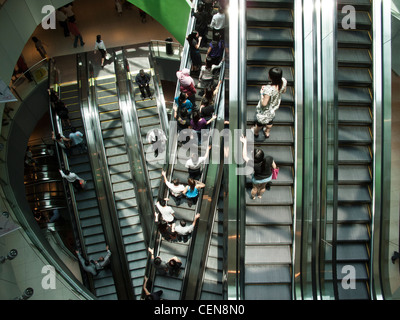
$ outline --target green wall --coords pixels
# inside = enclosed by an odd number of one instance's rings
[[[128,0],[128,1],[144,11],[151,16],[161,24],[175,37],[177,41],[183,45],[186,37],[186,31],[191,8],[189,4],[186,0]]]

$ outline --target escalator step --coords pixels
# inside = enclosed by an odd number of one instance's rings
[[[129,158],[128,158],[127,154],[120,154],[122,155],[112,156],[113,157],[109,156],[107,159],[109,167],[110,166],[122,164],[127,163],[129,162]]]
[[[293,145],[294,142],[293,129],[291,126],[283,125],[275,124],[277,125],[274,125],[270,132],[270,137],[266,140],[263,132],[260,132],[259,137],[260,138],[256,138],[255,143],[256,145],[260,145],[265,144],[269,145],[269,153],[270,155],[273,149],[271,145],[275,145],[277,144],[281,146],[286,145]],[[246,129],[250,129],[253,125],[249,125]]]
[[[352,223],[350,222],[359,223],[363,222],[366,223],[370,221],[370,217],[368,205],[363,204],[359,205],[354,205],[352,204],[347,206],[344,205],[338,206],[337,215],[337,219],[339,223]],[[328,220],[330,223],[333,219],[333,207],[328,205],[327,210],[327,214]]]
[[[247,29],[247,45],[269,45],[292,46],[294,41],[293,36],[291,29],[285,28],[268,28],[252,27]]]
[[[291,48],[282,48],[266,47],[262,47],[248,46],[247,51],[247,65],[264,64],[281,66],[289,66],[293,65],[294,61],[293,53]]]
[[[368,144],[372,143],[372,140],[371,133],[368,127],[348,126],[339,126],[339,130],[338,135],[339,139],[339,143],[344,144],[350,143],[359,144]]]
[[[339,104],[343,105],[371,105],[372,103],[372,98],[370,94],[370,92],[367,88],[355,87],[339,87],[338,94],[338,98]]]
[[[339,48],[340,47],[352,47],[365,48],[367,49],[371,47],[372,43],[372,41],[369,35],[368,31],[360,30],[345,30],[347,31],[342,30],[338,30],[338,37],[337,39]]]
[[[347,184],[345,183],[360,184],[371,183],[372,178],[368,167],[367,166],[351,165],[343,165],[339,166],[338,174],[339,184]],[[329,167],[330,171],[334,169],[331,167]]]
[[[339,107],[339,121],[342,125],[342,123],[365,124],[372,124],[372,119],[370,111],[371,110],[367,107],[345,107],[341,106],[343,107]]]
[[[248,264],[291,264],[291,260],[290,245],[284,246],[247,246],[245,254],[245,263]]]
[[[352,86],[350,85],[359,86],[368,86],[372,84],[372,80],[371,75],[368,69],[362,68],[352,68],[348,67],[346,68],[342,67],[338,69],[338,79],[339,85],[343,85]]]
[[[254,244],[263,245],[280,245],[285,244],[290,245],[292,242],[292,238],[290,226],[257,226],[251,225],[253,226],[246,226],[246,232],[245,241],[246,245],[256,245]]]
[[[371,158],[371,154],[368,147],[364,146],[340,146],[338,152],[339,164],[348,163],[367,164],[371,163],[372,159]]]
[[[283,225],[288,225],[292,224],[292,210],[290,206],[280,206],[268,207],[268,209],[262,206],[247,206],[246,211],[246,225],[274,225],[278,224]]]
[[[355,288],[353,289],[344,289],[342,285],[339,282],[338,287],[339,300],[348,300],[352,299],[357,300],[369,300],[370,298],[368,287],[366,282],[362,281],[356,281]]]
[[[368,12],[364,11],[357,10],[355,11],[356,29],[361,30],[370,30],[372,26],[371,18]],[[343,13],[339,9],[337,12],[338,18],[337,16],[338,25],[338,29],[342,29],[342,21],[347,19],[343,19],[348,15],[348,11]]]
[[[345,66],[356,67],[371,67],[372,63],[372,60],[368,50],[366,49],[349,49],[339,48],[337,51],[337,55],[338,63],[339,67]]]
[[[338,201],[341,202],[351,202],[355,204],[364,203],[369,203],[371,200],[370,194],[367,186],[360,185],[352,186],[340,185],[338,189]],[[327,187],[329,194],[331,191],[331,187]]]
[[[293,0],[267,0],[269,1],[263,0],[247,0],[246,2],[246,6],[249,7],[254,7],[261,8],[259,7],[270,8],[293,8]]]
[[[337,228],[337,242],[368,242],[370,239],[366,224],[339,224]],[[328,223],[327,228],[327,241],[332,241],[332,225]]]
[[[279,27],[293,27],[293,18],[292,11],[288,9],[263,8],[262,8],[248,8],[246,14],[247,26],[256,26]]]
[[[291,285],[281,285],[277,284],[275,285],[245,285],[245,299],[248,300],[291,300]]]
[[[265,265],[246,265],[245,280],[245,284],[255,284],[270,283],[268,284],[277,283],[285,283],[290,284],[291,282],[290,267],[286,265],[287,266]]]
[[[369,0],[339,0],[337,1],[338,5],[339,10],[340,9],[345,5],[350,5],[354,6],[356,10],[365,10],[365,11],[371,8],[371,1]]]

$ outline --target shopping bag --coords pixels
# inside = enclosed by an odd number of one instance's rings
[[[277,179],[279,171],[279,168],[274,168],[276,169],[272,169],[272,179],[275,180]]]

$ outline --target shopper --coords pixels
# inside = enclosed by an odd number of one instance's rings
[[[264,130],[265,138],[269,138],[271,128],[272,128],[276,110],[280,107],[282,94],[286,92],[287,84],[287,80],[282,77],[282,71],[279,67],[274,67],[269,70],[269,78],[272,83],[261,87],[260,93],[261,97],[256,108],[256,114],[255,125],[252,129],[256,138],[258,138],[260,130],[263,129]]]
[[[105,45],[102,39],[101,40],[101,35],[97,35],[96,38],[96,40],[94,52],[95,54],[97,51],[98,50],[101,54],[101,67],[104,68],[104,63],[106,58],[107,50]]]

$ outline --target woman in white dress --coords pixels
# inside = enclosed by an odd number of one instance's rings
[[[261,88],[260,93],[261,97],[256,108],[256,114],[255,125],[253,129],[255,137],[257,138],[261,129],[263,128],[266,138],[269,138],[270,133],[275,115],[276,110],[280,107],[281,99],[282,94],[286,92],[287,84],[287,80],[282,77],[282,71],[279,67],[274,67],[269,70],[269,79],[271,80],[271,84],[266,85]]]

